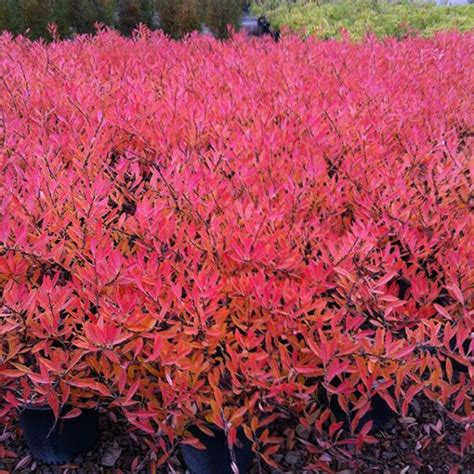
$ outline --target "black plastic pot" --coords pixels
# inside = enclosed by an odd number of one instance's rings
[[[371,404],[371,408],[360,420],[357,427],[357,430],[361,429],[366,422],[373,421],[372,431],[376,431],[379,430],[394,417],[396,413],[394,412],[383,398],[376,394],[372,397]],[[350,428],[348,419],[346,414],[340,406],[337,400],[337,397],[332,397],[329,405],[337,421],[342,421],[344,424],[344,428],[348,430]]]
[[[19,420],[24,436],[33,458],[42,462],[50,464],[63,464],[71,461],[78,455],[93,449],[97,441],[99,432],[98,423],[98,411],[94,409],[84,409],[78,417],[67,419],[60,419],[51,431],[55,421],[53,411],[48,407],[39,407],[27,406],[19,413]],[[65,407],[63,414],[70,410],[70,407]]]
[[[468,365],[462,364],[457,361],[454,357],[450,357],[452,363],[453,369],[458,371],[459,372],[468,372]],[[454,337],[449,341],[449,345],[452,352],[457,353],[458,353],[456,337]],[[464,351],[467,353],[469,349],[471,340],[469,338],[464,341],[463,346]]]
[[[371,408],[360,420],[355,430],[360,430],[367,421],[373,421],[372,432],[379,430],[396,415],[396,414],[379,394],[374,394],[371,399]],[[319,393],[322,403],[328,406],[338,422],[343,422],[343,426],[345,430],[350,430],[350,425],[349,420],[345,412],[339,404],[337,396],[330,397],[328,393],[322,387]],[[335,380],[331,383],[336,387],[341,383]],[[348,407],[352,410],[351,403]],[[351,418],[355,416],[354,412]],[[390,388],[388,392],[392,392]]]
[[[224,431],[214,426],[208,427],[216,434],[213,437],[205,434],[195,426],[189,429],[193,436],[206,446],[206,450],[201,450],[185,444],[181,446],[183,457],[186,465],[191,474],[232,474],[231,464],[231,460],[226,438]],[[250,468],[254,455],[251,448],[252,444],[247,438],[242,430],[238,430],[237,434],[238,444],[234,448],[236,454],[237,464],[240,474],[245,474]]]

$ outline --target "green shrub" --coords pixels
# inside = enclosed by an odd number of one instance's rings
[[[107,25],[113,25],[113,14],[117,7],[117,2],[110,0],[106,1],[102,0],[66,0],[67,4],[66,9],[66,20],[68,25],[72,28],[74,32],[81,33],[93,33],[95,30],[95,23],[103,23]]]
[[[317,34],[324,38],[339,37],[341,29],[347,29],[355,39],[359,39],[369,32],[374,32],[378,37],[389,36],[403,37],[411,31],[417,31],[424,35],[429,35],[438,30],[455,29],[462,31],[474,28],[474,5],[437,5],[429,2],[417,1],[351,0],[316,1],[304,0],[254,0],[253,10],[257,15],[265,14],[276,28],[280,29],[284,25],[295,31],[300,31],[304,34]]]
[[[121,0],[119,4],[118,17],[118,22],[117,27],[122,34],[129,36],[139,24],[143,24],[149,27],[153,27],[154,5],[153,0]]]
[[[213,34],[219,38],[227,38],[229,34],[229,30],[228,27],[230,26],[237,30],[239,25],[243,4],[242,0],[206,0],[205,10],[206,14],[205,22]]]
[[[96,22],[112,25],[117,5],[117,0],[0,0],[0,30],[8,30],[20,35],[28,31],[27,35],[34,40],[40,37],[49,37],[48,24],[55,23],[60,36],[67,37],[75,33],[94,33]]]
[[[246,0],[157,0],[157,8],[160,19],[160,27],[170,36],[174,38],[181,38],[186,34],[190,32],[201,28],[202,23],[206,24],[214,35],[220,38],[226,38],[228,35],[228,25],[232,26],[236,30],[238,27],[243,8],[248,5]]]
[[[118,0],[96,0],[99,4],[100,10],[100,22],[101,22],[109,26],[113,26],[115,22],[115,18],[118,6]]]
[[[203,0],[157,0],[157,8],[160,20],[160,28],[168,35],[176,39],[182,38],[186,34],[195,30],[199,30],[203,21],[202,8]]]
[[[16,15],[16,32],[21,33],[28,31],[27,35],[33,39],[36,39],[40,37],[46,37],[49,35],[48,30],[48,25],[56,20],[58,27],[61,25],[60,18],[54,18],[56,2],[53,0],[18,0],[17,3],[14,14]]]
[[[0,30],[4,30],[8,29],[14,32],[17,32],[19,27],[18,22],[18,17],[14,14],[17,12],[16,3],[14,0],[0,0]]]

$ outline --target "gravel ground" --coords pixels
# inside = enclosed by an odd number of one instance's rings
[[[459,458],[448,449],[448,445],[458,445],[461,430],[434,408],[433,404],[421,401],[415,403],[407,423],[395,418],[376,434],[379,443],[366,446],[357,457],[358,466],[341,463],[333,467],[338,474],[355,474],[361,472],[369,472],[385,474],[448,473],[451,467],[460,462]],[[132,471],[131,467],[134,459],[145,460],[146,450],[130,438],[123,423],[110,421],[107,416],[101,416],[101,438],[96,450],[74,460],[72,464],[60,466],[49,466],[38,463],[30,457],[19,430],[11,433],[5,443],[6,447],[16,452],[18,456],[14,459],[0,459],[0,469],[9,473],[25,473],[34,472],[48,474],[130,473],[135,472],[146,473],[147,469],[142,467]],[[250,474],[274,474],[281,473],[308,474],[315,471],[304,471],[304,465],[308,458],[308,454],[302,442],[297,439],[312,439],[314,434],[300,425],[297,429],[296,443],[284,455],[280,454],[275,455],[275,459],[281,466],[281,470],[264,468],[264,463],[255,462]],[[186,473],[179,453],[170,459],[170,465],[155,472],[160,473],[182,474]],[[464,457],[458,473],[474,474],[474,452],[472,448]]]

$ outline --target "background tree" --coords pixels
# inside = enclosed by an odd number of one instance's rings
[[[173,38],[178,39],[191,32],[196,30],[200,30],[203,18],[203,0],[157,0],[156,4],[160,23],[160,27],[165,33]]]
[[[57,31],[60,36],[66,36],[69,32],[67,16],[67,6],[68,0],[14,0],[9,3],[13,3],[14,29],[11,30],[19,34],[26,34],[30,39],[46,38],[50,38],[48,27],[50,24],[55,23],[57,27]]]
[[[69,26],[77,33],[95,33],[95,23],[101,23],[110,26],[114,26],[118,12],[119,0],[59,0],[67,3],[67,21]]]
[[[18,33],[20,26],[19,21],[18,10],[18,6],[16,0],[4,0],[0,2],[0,31],[8,30],[14,33]]]
[[[227,38],[229,35],[229,26],[237,30],[238,28],[242,12],[243,4],[242,0],[204,0],[206,4],[205,9],[206,14],[205,21],[206,24],[214,35],[219,38]]]
[[[128,36],[132,34],[133,30],[141,23],[151,28],[153,27],[154,19],[154,5],[152,0],[121,0],[119,4],[118,21],[117,27],[121,33]]]

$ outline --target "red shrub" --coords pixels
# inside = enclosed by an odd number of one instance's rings
[[[319,445],[309,445],[313,468],[320,465],[320,453],[342,444],[327,410],[321,410],[320,389],[336,394],[342,407],[355,404],[353,428],[367,409],[375,391],[404,417],[414,396],[420,393],[443,406],[448,416],[467,427],[462,450],[472,442],[473,313],[472,192],[473,93],[474,35],[447,33],[428,39],[368,41],[362,44],[284,37],[279,44],[239,37],[225,43],[195,36],[179,44],[145,31],[131,41],[107,32],[48,45],[0,37],[0,306],[0,417],[7,421],[14,407],[26,401],[49,404],[55,409],[72,398],[78,406],[97,404],[122,408],[132,425],[148,435],[149,445],[164,459],[192,422],[243,425],[249,438],[278,417],[304,419],[322,433]],[[264,430],[255,446],[267,462],[281,440]],[[367,426],[355,438],[357,445],[370,440]]]

